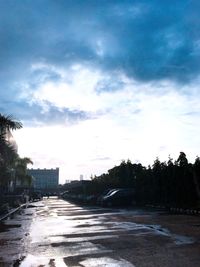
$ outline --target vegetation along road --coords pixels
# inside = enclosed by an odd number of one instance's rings
[[[200,231],[199,216],[181,215],[170,215],[163,211],[132,209],[119,209],[95,207],[79,206],[57,198],[46,198],[41,201],[33,203],[20,214],[15,214],[14,218],[11,218],[1,223],[0,228],[0,266],[14,266],[29,267],[50,266],[54,267],[71,266],[82,266],[89,267],[95,266],[152,267],[183,267],[187,266],[194,267],[198,267],[200,262]]]

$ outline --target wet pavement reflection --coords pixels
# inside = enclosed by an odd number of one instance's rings
[[[103,267],[107,266],[130,267],[137,266],[134,261],[130,262],[126,258],[122,258],[118,252],[121,237],[126,236],[129,238],[145,235],[162,236],[175,245],[182,245],[191,244],[196,241],[192,238],[171,233],[168,229],[163,228],[159,225],[153,224],[144,224],[127,221],[125,220],[126,216],[147,215],[142,211],[135,210],[107,209],[103,209],[99,207],[80,207],[57,198],[49,198],[32,204],[20,214],[16,214],[15,217],[7,220],[1,225],[0,240],[0,266],[40,267],[47,266],[57,267],[68,266],[83,266],[88,267],[92,266]],[[125,249],[135,245],[124,242]],[[114,244],[118,244],[118,247],[115,252]],[[118,219],[122,214],[124,219]]]

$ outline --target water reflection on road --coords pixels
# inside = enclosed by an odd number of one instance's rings
[[[51,198],[35,203],[25,210],[23,215],[17,214],[14,219],[5,221],[9,231],[1,232],[0,235],[1,240],[0,261],[7,266],[35,267],[42,266],[62,267],[63,266],[83,266],[88,267],[93,266],[97,267],[114,266],[132,267],[136,265],[122,258],[109,246],[110,242],[115,243],[119,242],[119,237],[123,235],[135,236],[140,235],[161,235],[171,239],[175,244],[188,244],[194,241],[189,238],[172,234],[166,229],[161,228],[159,225],[151,225],[139,224],[123,220],[116,221],[117,215],[130,216],[143,213],[141,211],[113,209],[91,208],[81,207],[55,198]]]

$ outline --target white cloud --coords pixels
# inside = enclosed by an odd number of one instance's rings
[[[60,82],[56,82],[50,81],[42,84],[36,91],[32,93],[33,100],[37,101],[41,101],[46,100],[58,106],[63,107],[67,107],[71,109],[78,109],[88,111],[94,111],[98,110],[101,106],[98,100],[99,100],[97,95],[93,93],[95,85],[102,76],[101,76],[100,72],[96,71],[92,71],[81,67],[82,66],[74,65],[71,69],[67,69],[65,74],[65,78]]]
[[[77,179],[82,174],[89,178],[91,174],[101,174],[119,163],[123,159],[139,160],[144,165],[152,164],[156,157],[159,156],[161,160],[167,160],[169,153],[173,157],[177,158],[179,151],[185,151],[191,161],[199,152],[200,142],[198,137],[200,133],[199,119],[200,113],[198,113],[200,106],[196,93],[196,86],[191,87],[193,93],[189,95],[185,94],[188,88],[177,88],[176,84],[166,81],[158,83],[151,83],[141,84],[122,76],[120,73],[119,77],[125,84],[124,88],[115,92],[107,91],[97,94],[95,90],[97,83],[106,76],[97,70],[85,69],[80,66],[75,66],[69,71],[71,81],[52,82],[41,85],[38,90],[34,93],[34,101],[43,101],[47,100],[59,107],[65,107],[73,109],[96,112],[102,111],[96,118],[80,122],[79,124],[68,126],[57,126],[37,128],[25,128],[15,133],[19,148],[19,153],[24,156],[30,156],[35,163],[34,167],[53,167],[60,166],[61,170],[61,183],[68,179]]]

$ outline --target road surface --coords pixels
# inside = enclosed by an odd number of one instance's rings
[[[45,266],[56,267],[76,267],[80,266],[85,267],[154,267],[200,267],[200,221],[198,216],[175,215],[170,215],[163,212],[157,212],[148,210],[128,209],[112,209],[96,207],[89,207],[73,204],[63,200],[54,198],[49,198],[38,202],[32,203],[29,207],[0,225],[0,267],[14,266],[27,267],[41,267]]]

